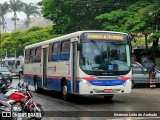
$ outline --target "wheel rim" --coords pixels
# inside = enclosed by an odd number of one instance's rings
[[[67,95],[67,86],[65,86],[67,85],[63,86],[63,95]]]

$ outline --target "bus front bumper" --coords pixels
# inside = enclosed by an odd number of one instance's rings
[[[98,86],[86,83],[85,83],[82,81],[79,82],[79,94],[102,94],[102,95],[107,94],[120,94],[127,93],[131,93],[131,82],[132,81],[128,80],[122,85],[110,86]]]

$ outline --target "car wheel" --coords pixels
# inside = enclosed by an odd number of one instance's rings
[[[22,78],[23,75],[21,71],[19,74],[19,79],[23,79]]]
[[[131,88],[133,89],[135,86],[134,81],[132,79]]]

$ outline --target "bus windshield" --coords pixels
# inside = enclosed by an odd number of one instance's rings
[[[81,41],[82,50],[81,48],[80,55],[80,66],[82,70],[89,73],[93,73],[95,71],[103,73],[104,71],[104,75],[106,73],[113,73],[114,75],[115,71],[117,73],[123,71],[129,71],[130,69],[130,53],[129,45],[125,43],[119,42],[110,42],[103,40],[88,40],[90,41],[82,42]]]

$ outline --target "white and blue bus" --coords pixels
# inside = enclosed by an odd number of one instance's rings
[[[116,94],[131,93],[131,52],[129,36],[126,33],[110,31],[79,31],[74,33],[73,33],[41,42],[34,44],[26,46],[24,54],[25,54],[24,63],[24,81],[33,85],[36,91],[43,89],[58,91],[62,93],[64,99],[68,99],[70,94],[87,95],[103,95],[105,99],[112,98]]]

